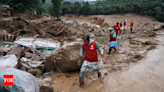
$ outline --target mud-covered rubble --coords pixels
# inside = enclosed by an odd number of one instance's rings
[[[60,22],[50,21],[47,20],[40,23],[27,23],[21,20],[10,20],[8,21],[3,21],[3,28],[10,34],[17,36],[30,36],[39,35],[39,37],[43,37],[54,38],[52,37],[57,36],[61,34],[61,33],[66,36],[67,35],[71,36],[70,32],[71,31],[67,30],[67,26]]]
[[[68,20],[72,20],[81,21],[88,23],[93,23],[99,25],[103,27],[107,27],[106,28],[110,26],[106,23],[104,23],[105,20],[101,18],[97,17],[90,17],[90,18],[82,16],[66,15],[63,17]]]
[[[43,50],[44,46],[43,47],[39,46],[35,46],[35,48],[32,47],[34,46],[26,46],[28,45],[18,43],[16,44],[18,48],[13,47],[12,46],[10,50],[6,51],[6,53],[12,52],[12,54],[16,55],[18,59],[18,64],[15,68],[28,72],[32,74],[38,78],[38,80],[40,87],[41,91],[39,92],[53,92],[53,88],[52,85],[56,85],[58,84],[53,84],[51,80],[52,76],[48,77],[44,77],[43,75],[50,75],[54,73],[54,72],[58,72],[67,77],[73,78],[65,73],[69,73],[68,72],[77,70],[81,67],[77,65],[77,61],[78,61],[80,57],[79,54],[82,42],[83,42],[82,37],[86,34],[91,35],[89,36],[100,44],[100,45],[104,50],[104,57],[106,58],[107,64],[105,65],[100,64],[100,66],[102,70],[102,75],[103,77],[113,72],[126,70],[130,64],[136,63],[142,59],[149,50],[152,50],[156,48],[157,42],[153,38],[157,35],[156,32],[163,29],[163,24],[157,24],[159,23],[151,24],[146,24],[137,28],[136,28],[134,33],[124,33],[118,36],[117,38],[118,44],[117,51],[112,51],[110,55],[107,54],[109,50],[109,42],[108,40],[109,38],[107,29],[103,28],[97,28],[95,27],[93,31],[90,27],[88,27],[81,25],[77,25],[69,24],[67,25],[61,22],[58,22],[50,20],[43,21],[36,23],[32,23],[30,24],[23,21],[12,20],[14,21],[5,21],[3,25],[5,30],[5,34],[9,34],[18,36],[22,38],[28,36],[32,36],[33,39],[36,34],[39,38],[46,39],[43,37],[54,39],[52,40],[59,41],[61,45],[54,49],[49,49]],[[15,53],[17,49],[22,49],[18,52],[20,53]],[[72,82],[75,82],[73,86],[79,85],[74,81]],[[100,56],[99,54],[100,62],[101,60]],[[15,48],[16,49],[14,51],[13,48]],[[20,31],[15,31],[15,30],[19,30]],[[49,47],[44,47],[47,48]]]

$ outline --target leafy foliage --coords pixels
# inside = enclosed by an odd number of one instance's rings
[[[84,15],[89,15],[104,14],[108,15],[109,14],[119,14],[130,13],[134,13],[138,14],[151,16],[159,20],[160,21],[164,22],[164,0],[98,0],[95,2],[78,2],[80,3],[75,2],[71,2],[65,1],[62,6],[61,10],[63,11],[63,15],[65,14],[69,14]]]
[[[59,15],[63,14],[62,13],[61,9],[60,11],[63,0],[51,0],[52,4],[51,9],[50,7],[51,11],[50,9],[51,13],[53,13],[53,15],[57,15],[58,20],[59,19]]]

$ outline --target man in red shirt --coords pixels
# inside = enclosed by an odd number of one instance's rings
[[[79,81],[81,87],[84,83],[84,73],[87,72],[96,72],[98,73],[98,77],[101,77],[101,73],[100,68],[98,63],[100,62],[98,62],[97,51],[95,50],[98,50],[102,57],[102,61],[105,65],[105,59],[103,58],[103,54],[104,52],[102,48],[101,48],[97,42],[91,39],[90,39],[88,35],[86,35],[83,37],[84,43],[82,44],[82,48],[80,50],[80,56],[82,59],[82,57],[84,54],[85,52],[85,58],[80,70],[80,74]],[[78,61],[78,65],[81,65],[81,59],[80,60]]]
[[[120,35],[122,31],[123,29],[123,25],[121,20],[120,25]]]
[[[119,23],[117,21],[116,25],[113,26],[114,29],[116,33],[116,37],[117,36],[120,29]]]

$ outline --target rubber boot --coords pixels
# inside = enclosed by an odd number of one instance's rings
[[[80,86],[83,86],[84,84],[84,78],[80,78],[79,76],[79,80]]]
[[[110,46],[108,54],[110,54],[110,53],[112,49]]]
[[[100,78],[101,77],[101,73],[102,72],[98,73],[98,77]]]
[[[114,47],[115,51],[117,51],[116,47],[115,49]]]

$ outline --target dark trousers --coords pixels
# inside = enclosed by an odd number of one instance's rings
[[[110,47],[109,49],[109,53],[108,53],[109,55],[112,50],[112,48],[116,51],[116,48],[115,47]]]
[[[130,29],[132,33],[133,28],[130,28]]]

